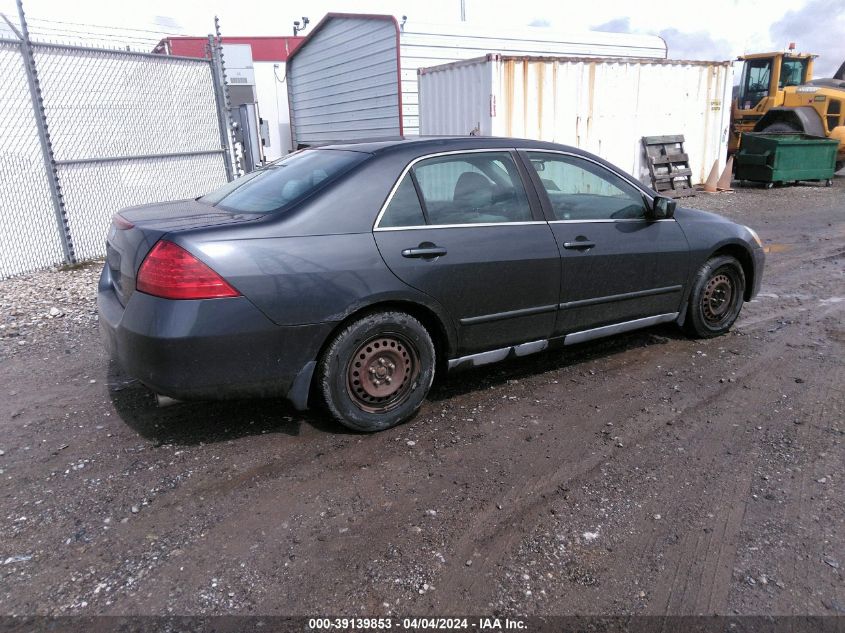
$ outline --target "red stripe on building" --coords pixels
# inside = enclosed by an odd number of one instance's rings
[[[232,37],[224,36],[222,40],[224,44],[247,44],[251,46],[253,62],[285,62],[305,37],[281,36]],[[207,37],[170,37],[162,40],[154,49],[154,53],[188,57],[203,58],[207,57],[207,50],[208,41]]]

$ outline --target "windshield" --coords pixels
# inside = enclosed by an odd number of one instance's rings
[[[305,150],[291,155],[245,175],[200,198],[200,200],[228,211],[243,213],[269,213],[284,210],[366,159],[368,155],[364,153],[344,150]]]

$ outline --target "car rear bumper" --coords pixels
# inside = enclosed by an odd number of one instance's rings
[[[127,373],[158,393],[180,400],[252,397],[287,397],[300,407],[304,407],[311,375],[320,347],[332,328],[332,323],[296,326],[278,326],[272,322],[245,297],[204,300],[168,300],[137,292],[132,293],[125,307],[118,301],[106,266],[101,276],[98,289],[98,306],[100,330],[105,346]]]

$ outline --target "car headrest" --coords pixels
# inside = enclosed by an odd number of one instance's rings
[[[461,174],[456,183],[454,192],[453,201],[470,205],[474,208],[482,208],[491,204],[493,196],[494,185],[489,179],[481,174],[473,172],[466,172]]]

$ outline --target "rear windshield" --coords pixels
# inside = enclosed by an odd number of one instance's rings
[[[231,182],[199,199],[228,211],[239,213],[270,213],[286,209],[366,159],[369,154],[343,150],[305,150],[269,164]]]

